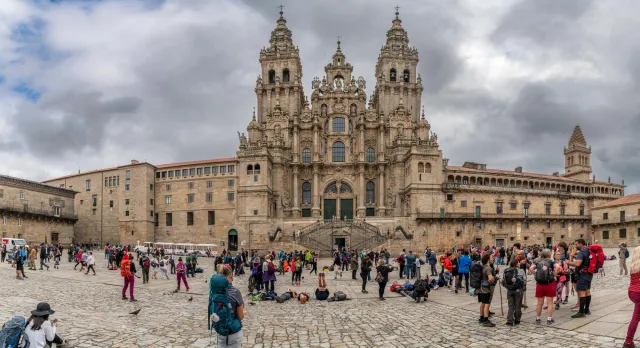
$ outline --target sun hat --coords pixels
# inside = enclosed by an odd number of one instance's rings
[[[51,309],[50,305],[46,302],[42,302],[37,305],[37,306],[36,310],[30,312],[34,316],[40,316],[51,315],[55,313],[55,311]]]

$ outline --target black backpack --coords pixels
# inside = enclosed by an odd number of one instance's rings
[[[479,262],[474,262],[470,267],[470,287],[476,289],[477,289],[481,287],[482,279],[483,265]]]
[[[547,284],[555,282],[555,276],[553,267],[551,267],[552,261],[544,261],[542,262],[536,263],[536,268],[535,279],[538,284]]]
[[[509,290],[515,290],[522,289],[522,281],[519,277],[517,268],[510,267],[505,270],[502,281],[502,286]],[[515,281],[513,280],[515,277]]]

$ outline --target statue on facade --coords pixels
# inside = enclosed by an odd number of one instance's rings
[[[284,208],[288,208],[290,206],[290,202],[289,195],[288,191],[285,191],[282,198],[282,205]]]
[[[342,78],[336,78],[335,81],[335,89],[338,90],[343,90],[343,82]]]
[[[357,83],[360,90],[365,90],[366,88],[366,83],[363,77],[361,75],[358,79]]]
[[[395,206],[395,202],[396,198],[391,188],[388,188],[387,191],[386,200],[386,204],[387,208],[394,208]]]

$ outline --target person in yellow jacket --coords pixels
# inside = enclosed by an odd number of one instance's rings
[[[33,249],[32,247],[29,254],[28,269],[31,270],[36,270],[35,262],[37,258],[37,252],[35,246]]]

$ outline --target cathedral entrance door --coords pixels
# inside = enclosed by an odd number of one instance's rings
[[[341,199],[340,202],[340,219],[342,220],[346,219],[347,220],[352,220],[353,218],[353,199]]]
[[[324,202],[324,220],[332,220],[334,216],[338,215],[337,214],[337,210],[336,199],[325,199]]]

